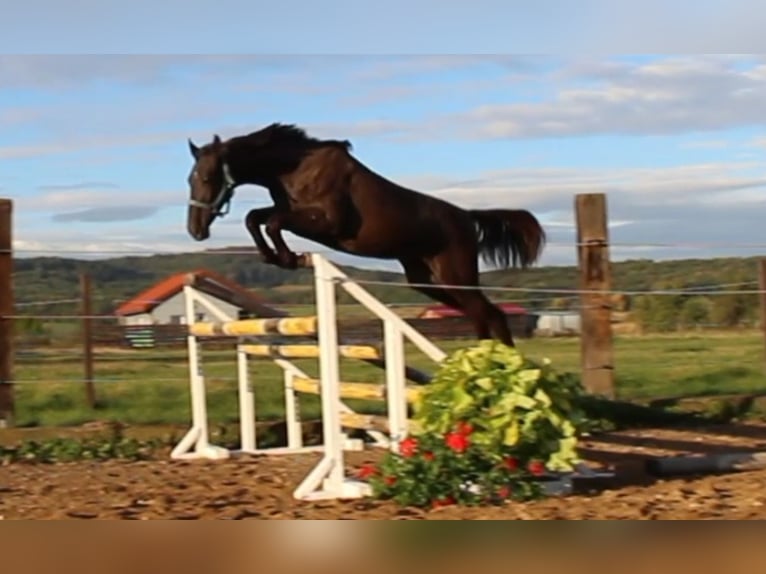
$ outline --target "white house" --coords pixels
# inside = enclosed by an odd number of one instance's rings
[[[537,321],[535,333],[539,335],[548,336],[579,335],[581,330],[581,321],[580,312],[576,310],[572,311],[563,310],[565,311],[539,311]]]
[[[185,324],[185,306],[183,292],[184,283],[189,279],[196,289],[208,295],[222,311],[233,317],[281,317],[287,314],[268,305],[251,291],[218,273],[205,269],[192,272],[184,272],[173,275],[148,288],[122,304],[115,311],[120,325],[125,327],[181,324]],[[216,319],[198,306],[197,321],[212,321]]]

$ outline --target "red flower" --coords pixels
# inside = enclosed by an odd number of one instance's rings
[[[452,450],[457,453],[463,453],[467,449],[470,444],[470,440],[466,435],[460,434],[456,432],[453,432],[446,435],[445,440],[446,445]]]
[[[470,435],[473,432],[474,428],[472,424],[468,422],[464,421],[459,421],[456,426],[456,432],[461,435],[466,436]]]
[[[422,454],[423,458],[423,459],[429,462],[433,461],[435,457],[433,453],[431,452],[426,452]]]
[[[514,471],[518,469],[519,463],[518,459],[514,457],[509,456],[503,460],[503,464],[508,471]]]
[[[386,476],[384,479],[385,484],[388,486],[392,486],[397,483],[397,478],[394,476]]]
[[[356,476],[360,479],[366,479],[376,474],[376,469],[374,465],[370,463],[363,465],[358,471]]]
[[[437,509],[443,507],[454,505],[456,502],[454,498],[450,496],[445,497],[433,500],[431,505],[433,509]]]
[[[528,469],[531,474],[535,476],[540,476],[546,473],[546,469],[544,463],[540,461],[536,460],[532,461],[528,464]]]
[[[498,497],[503,500],[507,499],[510,497],[511,493],[511,488],[508,486],[503,486],[498,489]]]
[[[412,437],[408,437],[402,441],[399,446],[400,453],[403,457],[408,458],[414,455],[417,450],[418,442],[416,438]]]

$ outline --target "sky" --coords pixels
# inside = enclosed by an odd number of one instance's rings
[[[122,252],[178,252],[252,244],[243,222],[249,209],[268,204],[267,191],[251,185],[238,188],[229,216],[214,223],[209,241],[197,243],[186,234],[187,177],[191,166],[187,137],[202,145],[217,134],[224,138],[251,132],[272,122],[297,123],[312,135],[351,140],[357,159],[385,177],[467,208],[525,208],[535,213],[550,235],[541,264],[572,264],[575,260],[573,206],[575,193],[607,192],[613,260],[758,255],[766,252],[763,221],[766,207],[766,55],[652,55],[639,52],[630,55],[577,53],[570,55],[447,55],[175,54],[34,54],[0,55],[0,196],[15,199],[15,248],[19,257],[56,253],[77,257],[103,257]],[[333,260],[366,267],[397,268],[374,260],[331,254]],[[314,245],[288,234],[288,242],[297,251],[315,249]]]

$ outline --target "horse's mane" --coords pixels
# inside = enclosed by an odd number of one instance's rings
[[[265,127],[243,136],[232,138],[233,141],[249,146],[261,146],[268,145],[283,144],[312,147],[326,145],[337,146],[349,151],[353,148],[350,141],[346,140],[336,140],[332,139],[326,140],[319,139],[308,135],[304,129],[294,124],[273,123]]]

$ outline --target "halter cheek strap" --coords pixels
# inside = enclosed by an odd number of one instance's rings
[[[227,163],[223,163],[222,167],[224,180],[222,187],[216,198],[210,203],[202,202],[193,198],[189,200],[189,205],[201,208],[210,209],[216,217],[223,217],[229,212],[231,201],[233,197],[236,184],[231,174],[230,169]]]

